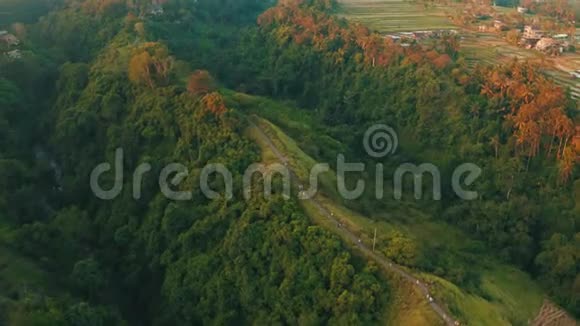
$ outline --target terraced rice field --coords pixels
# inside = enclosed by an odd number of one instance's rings
[[[502,40],[493,35],[482,33],[466,32],[462,33],[461,50],[471,67],[478,63],[483,64],[488,64],[493,65],[509,61],[515,58],[526,60],[540,59],[541,57],[540,53],[523,49],[513,46],[507,44]]]
[[[560,71],[546,71],[546,73],[552,77],[559,85],[565,88],[569,88],[571,92],[572,97],[577,100],[580,100],[580,79],[572,79],[569,75],[564,72]]]
[[[340,15],[352,21],[360,22],[370,28],[382,33],[392,32],[426,30],[453,29],[454,27],[448,20],[442,8],[434,7],[427,8],[408,0],[339,0],[341,11]]]

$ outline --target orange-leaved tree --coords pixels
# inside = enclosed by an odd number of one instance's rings
[[[227,108],[224,100],[222,96],[217,92],[209,93],[203,97],[202,101],[205,108],[208,111],[219,117],[220,116],[227,112]]]
[[[167,47],[159,43],[149,42],[142,45],[135,50],[133,55],[130,60],[128,70],[128,76],[131,81],[136,84],[144,84],[152,88],[159,84],[163,84],[167,83],[174,63],[173,57],[169,55]]]
[[[196,95],[203,95],[207,94],[216,90],[216,82],[208,71],[204,70],[195,70],[189,78],[187,88],[190,93]]]

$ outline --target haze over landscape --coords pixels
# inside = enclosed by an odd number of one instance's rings
[[[580,153],[580,71],[578,2],[565,0],[0,0],[0,325],[160,325],[577,325],[580,314]]]

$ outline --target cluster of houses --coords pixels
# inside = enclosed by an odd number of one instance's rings
[[[527,49],[534,49],[550,55],[559,55],[564,52],[570,51],[573,43],[569,42],[570,38],[568,34],[549,35],[549,34],[537,27],[532,25],[525,26],[520,40],[519,45]],[[478,30],[480,32],[498,32],[496,33],[508,31],[511,28],[505,23],[500,20],[495,20],[492,24],[486,25],[479,25]]]
[[[430,31],[424,31],[402,32],[394,33],[386,35],[383,37],[391,39],[397,43],[401,43],[402,46],[409,46],[413,42],[418,42],[429,39],[433,39],[440,38],[447,35],[455,35],[459,33],[455,30],[434,30]]]
[[[519,45],[528,49],[534,49],[552,55],[558,55],[571,49],[572,45],[569,41],[569,36],[566,34],[561,34],[550,36],[544,31],[534,26],[528,25],[524,29]]]
[[[20,44],[20,40],[15,36],[2,29],[0,32],[0,50],[6,56],[11,59],[21,59],[22,55],[21,51],[17,48]]]

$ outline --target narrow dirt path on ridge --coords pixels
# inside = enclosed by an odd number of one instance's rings
[[[448,314],[445,310],[430,294],[428,286],[423,282],[404,270],[401,266],[381,255],[375,252],[361,241],[358,237],[344,226],[335,216],[332,212],[327,209],[324,205],[314,198],[304,199],[314,205],[320,212],[325,217],[330,221],[347,236],[352,243],[368,256],[373,258],[380,266],[386,270],[394,272],[419,288],[425,299],[429,301],[430,307],[444,320],[447,325],[454,326],[461,324]],[[259,136],[264,140],[281,163],[288,167],[292,181],[299,185],[303,185],[295,173],[289,166],[289,161],[286,157],[276,146],[270,137],[265,133],[263,129],[251,121],[248,120],[253,127],[259,132]]]

